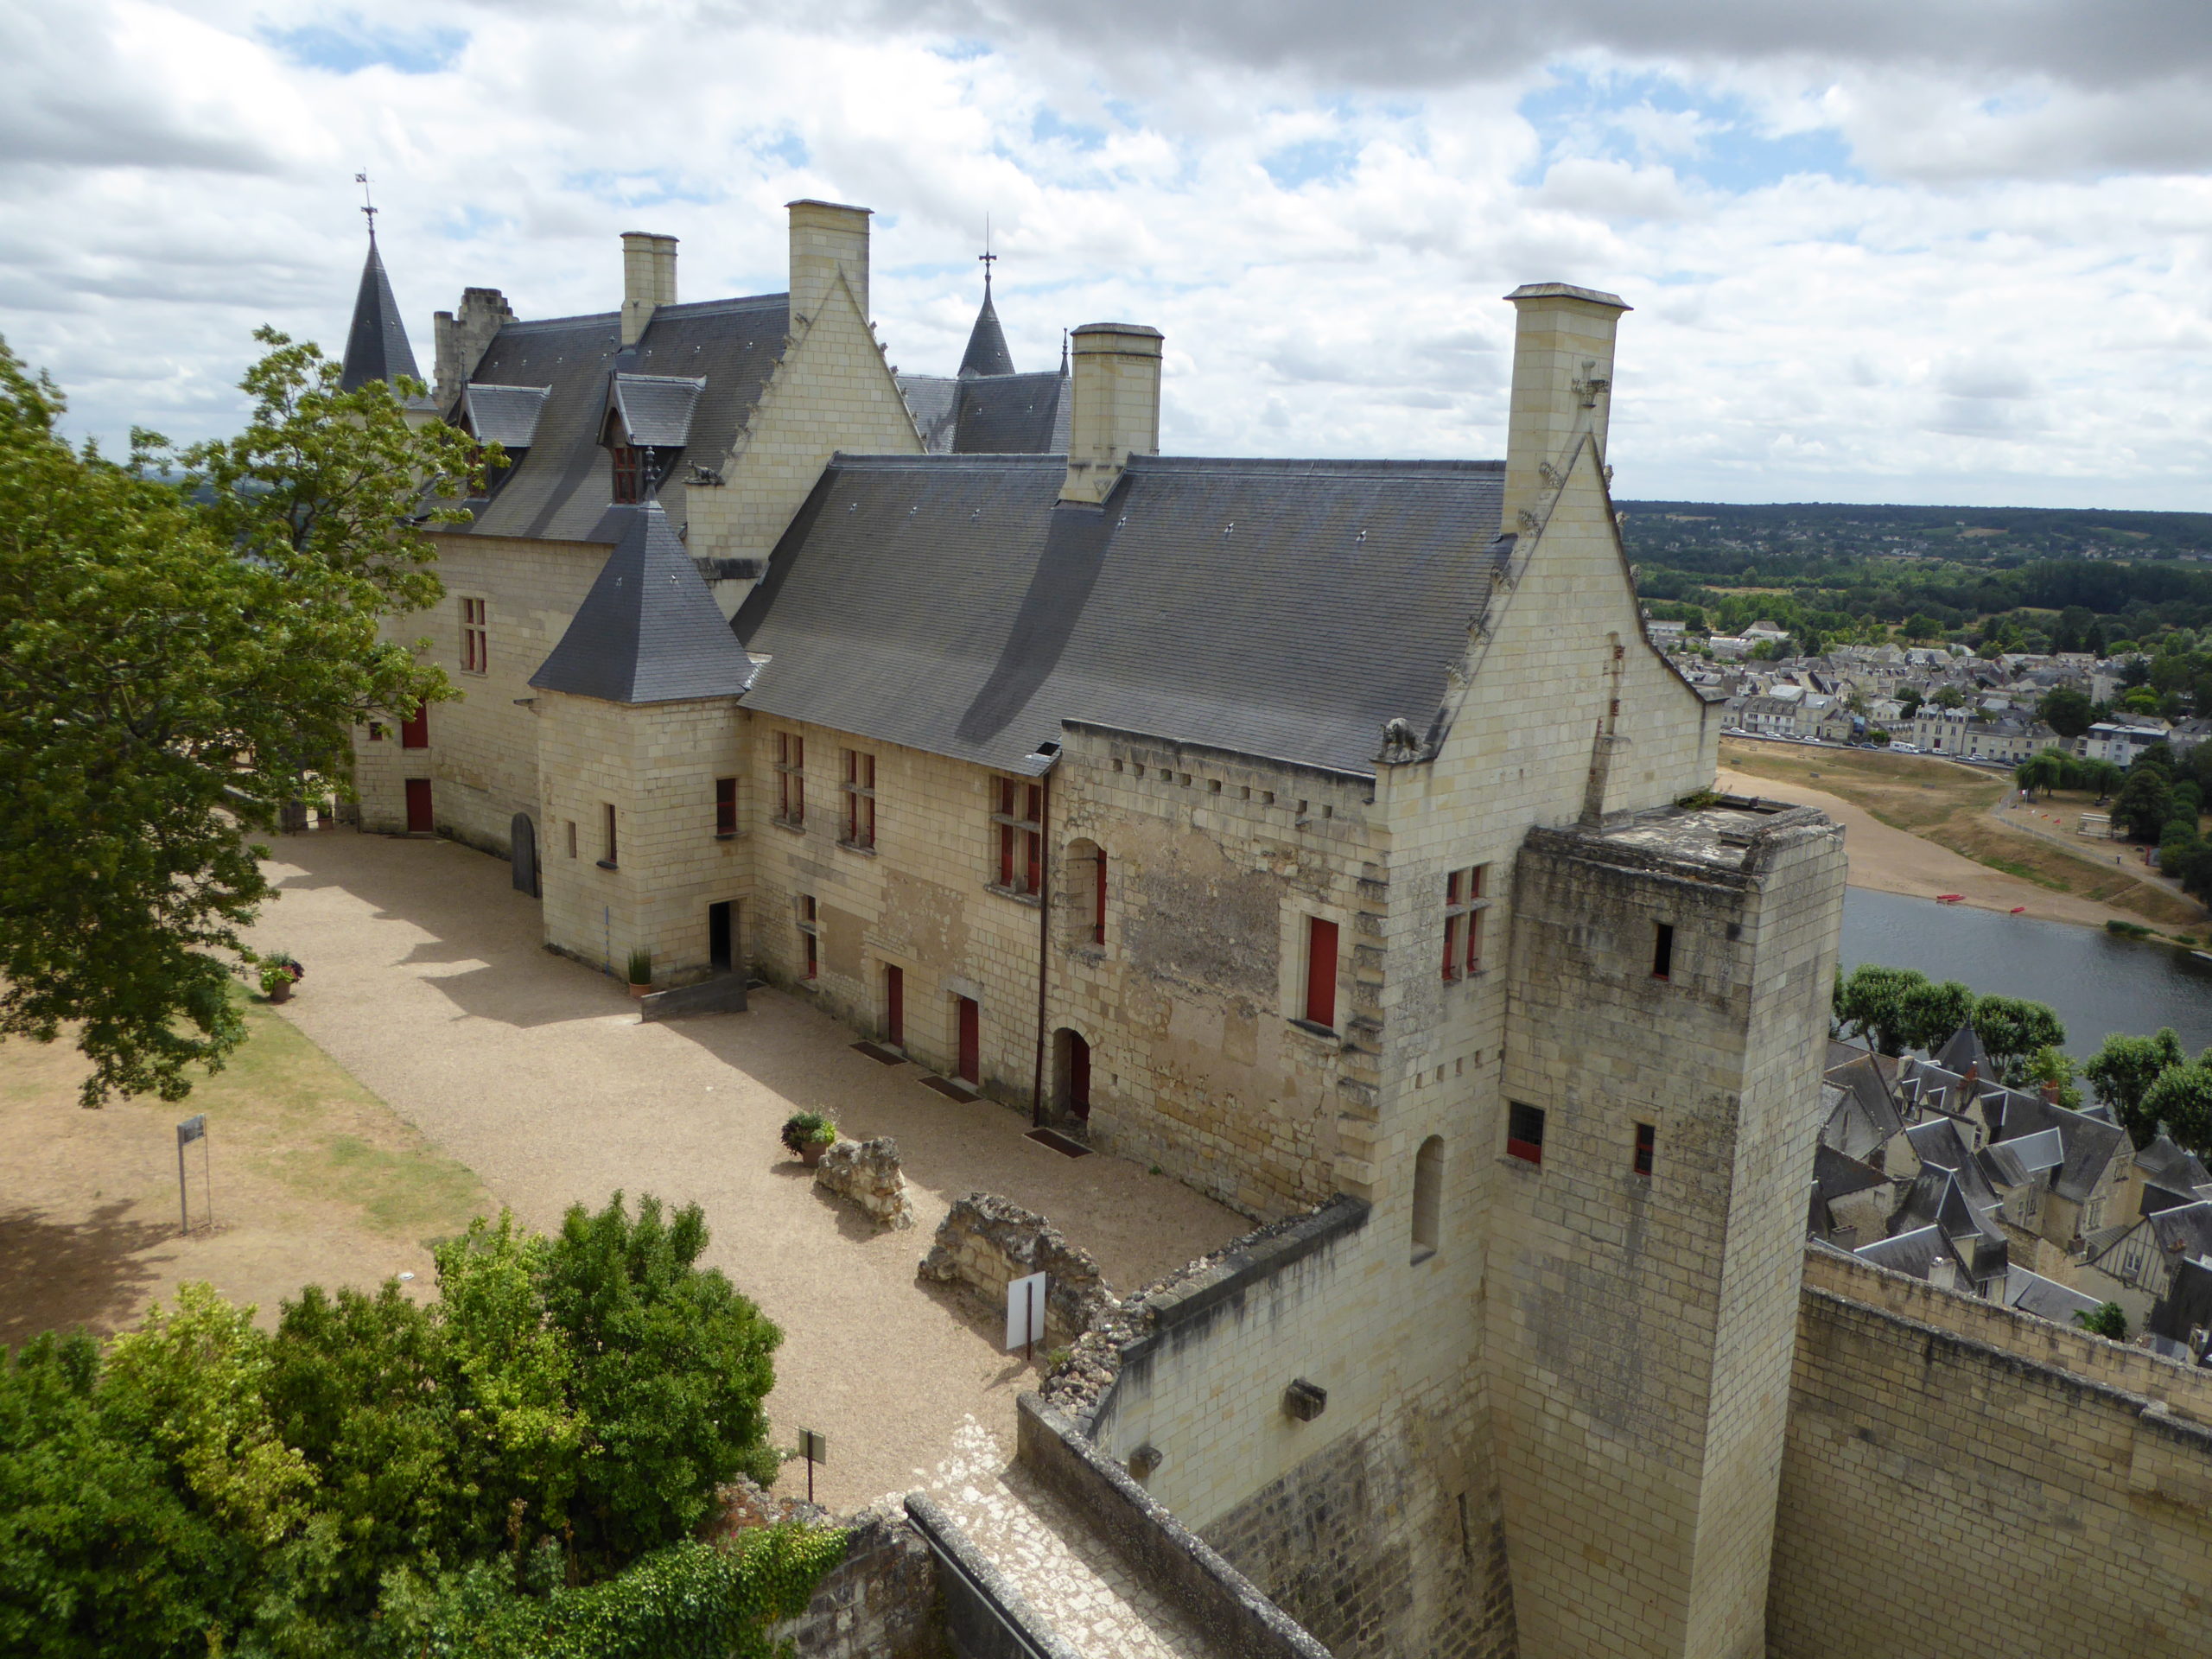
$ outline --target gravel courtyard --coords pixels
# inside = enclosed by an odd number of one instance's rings
[[[802,1426],[828,1435],[830,1462],[817,1473],[817,1497],[839,1510],[918,1484],[953,1450],[956,1432],[970,1414],[1012,1444],[1014,1395],[1037,1380],[1019,1357],[998,1352],[996,1334],[913,1272],[950,1202],[971,1191],[990,1191],[1046,1215],[1125,1293],[1245,1231],[1243,1219],[1166,1178],[1102,1154],[1071,1160],[1025,1138],[1026,1118],[988,1101],[960,1105],[923,1087],[914,1066],[886,1067],[852,1050],[854,1034],[789,995],[759,992],[749,1012],[643,1026],[622,986],[541,948],[537,902],[512,890],[505,862],[443,841],[390,839],[337,830],[283,837],[272,848],[271,873],[283,896],[266,907],[257,941],[296,953],[308,975],[284,1015],[532,1227],[550,1229],[572,1201],[599,1207],[616,1190],[702,1205],[714,1236],[708,1257],[785,1329],[771,1408],[777,1442],[789,1446]],[[830,1112],[849,1136],[896,1136],[918,1218],[914,1230],[880,1233],[855,1211],[820,1195],[776,1138],[783,1118],[800,1108]],[[804,1465],[785,1468],[782,1489],[804,1491]]]

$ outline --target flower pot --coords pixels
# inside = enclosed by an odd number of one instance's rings
[[[810,1143],[801,1147],[798,1155],[801,1162],[806,1168],[812,1169],[818,1166],[827,1148],[826,1145]]]
[[[650,993],[652,988],[649,982],[631,982],[628,988],[630,995],[634,998],[642,998]]]
[[[289,1001],[293,994],[293,982],[288,978],[276,984],[267,994],[267,1000],[273,1003],[283,1003]]]

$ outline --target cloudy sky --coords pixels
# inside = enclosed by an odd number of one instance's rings
[[[1109,318],[1153,323],[1169,339],[1163,447],[1176,453],[1402,456],[1499,454],[1511,285],[1554,277],[1618,290],[1637,308],[1623,322],[1612,454],[1624,496],[2211,509],[2212,6],[2193,0],[829,0],[810,9],[732,0],[384,0],[358,8],[220,0],[75,0],[0,9],[0,334],[69,392],[76,429],[114,442],[135,422],[185,439],[229,427],[257,323],[340,344],[362,254],[356,171],[373,176],[385,255],[426,370],[430,315],[471,283],[500,287],[525,317],[611,308],[620,299],[619,232],[678,235],[687,300],[784,287],[783,202],[807,194],[875,208],[874,311],[896,363],[950,372],[972,318],[986,215],[1001,253],[999,296],[1019,367],[1046,366],[1065,325]]]

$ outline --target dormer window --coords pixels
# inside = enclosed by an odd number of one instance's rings
[[[639,503],[645,499],[652,451],[644,448],[620,443],[610,446],[613,457],[613,502],[619,505]]]

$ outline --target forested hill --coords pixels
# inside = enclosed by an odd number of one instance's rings
[[[2212,513],[2057,509],[1932,507],[1816,503],[1757,505],[1618,500],[1630,557],[1687,571],[1736,572],[1772,558],[1933,557],[2006,567],[2041,558],[2159,559],[2212,556]]]

